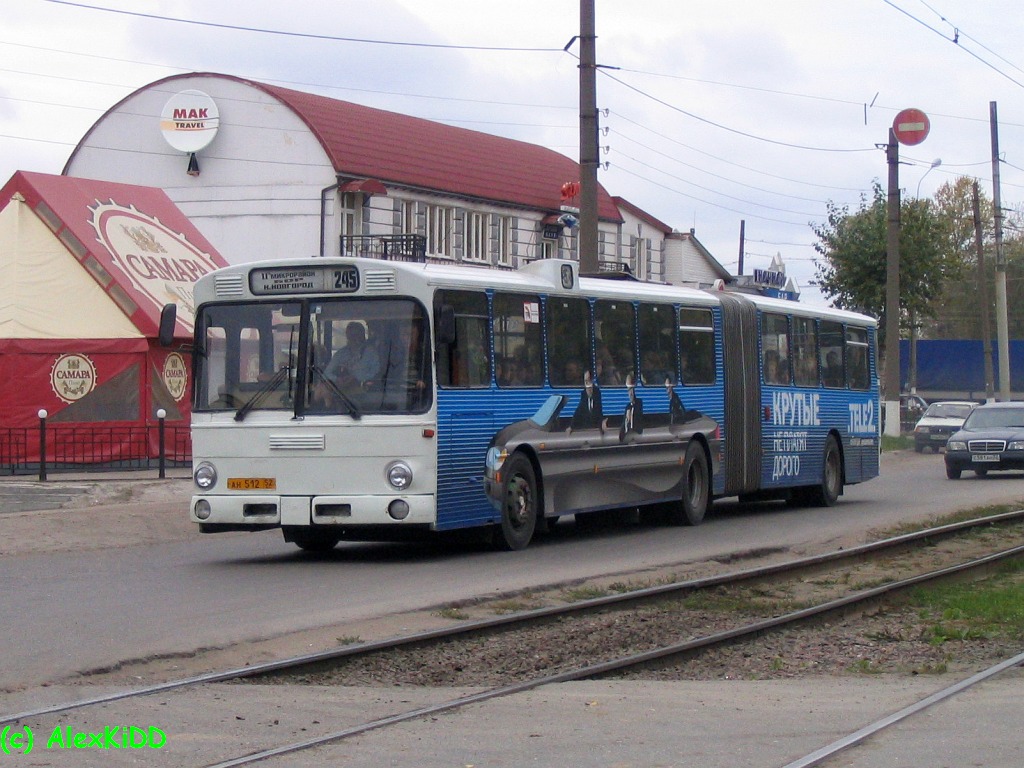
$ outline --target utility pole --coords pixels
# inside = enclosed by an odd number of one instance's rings
[[[745,220],[740,221],[739,243],[738,264],[737,275],[743,275],[744,271],[745,236]]]
[[[579,121],[580,137],[580,218],[579,241],[580,271],[584,273],[596,273],[599,269],[598,246],[598,214],[597,173],[599,162],[598,127],[598,115],[596,99],[596,45],[595,0],[580,0],[580,40],[579,89],[580,111]]]
[[[981,218],[979,185],[976,180],[973,184],[973,210],[978,268],[978,282],[979,300],[981,307],[982,334],[984,357],[984,372],[986,395],[986,402],[994,402],[994,377],[991,338],[991,308],[985,264],[983,241],[983,230]]]
[[[888,169],[887,232],[886,289],[885,300],[885,333],[886,337],[883,386],[884,394],[885,434],[896,437],[900,436],[900,338],[899,277],[900,263],[899,242],[900,226],[899,153],[895,130],[890,128],[886,154]]]
[[[1006,262],[1002,246],[1002,210],[1001,203],[997,112],[996,101],[990,103],[990,122],[992,155],[995,258],[996,322],[999,365],[999,400],[1006,402],[1011,399],[1008,333],[1006,269]]]

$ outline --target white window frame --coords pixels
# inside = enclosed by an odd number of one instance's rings
[[[428,205],[426,211],[426,221],[427,253],[435,256],[451,258],[453,254],[454,228],[455,214],[454,208],[448,206]]]
[[[489,215],[479,212],[467,211],[464,216],[465,225],[464,246],[464,260],[469,262],[490,263],[488,248],[490,240],[489,235]]]
[[[513,224],[511,216],[504,216],[495,214],[493,217],[496,221],[497,239],[497,264],[504,266],[511,266],[512,262],[512,240]]]

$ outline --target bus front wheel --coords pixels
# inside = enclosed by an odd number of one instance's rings
[[[710,502],[710,481],[707,457],[701,444],[694,440],[689,443],[683,460],[683,484],[682,495],[679,501],[674,503],[669,511],[670,522],[677,525],[698,525],[702,522]]]
[[[539,511],[539,500],[534,469],[528,458],[520,453],[513,456],[509,459],[504,471],[503,500],[500,525],[495,527],[494,542],[496,548],[504,550],[521,550],[526,548],[530,542],[536,528]]]

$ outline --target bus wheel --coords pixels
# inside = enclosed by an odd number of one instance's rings
[[[515,454],[508,462],[504,471],[503,501],[500,525],[494,529],[494,543],[496,548],[504,550],[521,550],[526,548],[531,541],[537,522],[537,516],[539,511],[537,485],[533,467],[529,459],[521,454]]]
[[[710,482],[707,458],[701,444],[694,439],[689,443],[684,457],[683,468],[684,484],[681,499],[673,504],[669,512],[669,521],[676,525],[698,525],[702,522],[710,502]]]
[[[841,455],[835,437],[830,435],[826,441],[824,452],[822,482],[817,486],[813,487],[808,499],[814,504],[827,507],[835,505],[843,489]]]
[[[336,537],[315,536],[296,538],[294,542],[301,550],[309,552],[317,552],[321,553],[333,550],[339,541]]]

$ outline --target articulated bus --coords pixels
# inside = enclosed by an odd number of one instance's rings
[[[519,550],[559,519],[629,508],[670,524],[699,524],[715,498],[780,499],[816,505],[834,505],[847,485],[879,474],[879,396],[876,366],[876,321],[867,316],[757,296],[638,282],[616,274],[581,276],[573,260],[539,260],[512,272],[444,265],[330,257],[236,265],[205,275],[196,284],[192,433],[195,487],[189,517],[205,532],[281,529],[285,540],[309,551],[328,550],[342,540],[394,540],[477,527],[501,549]]]

